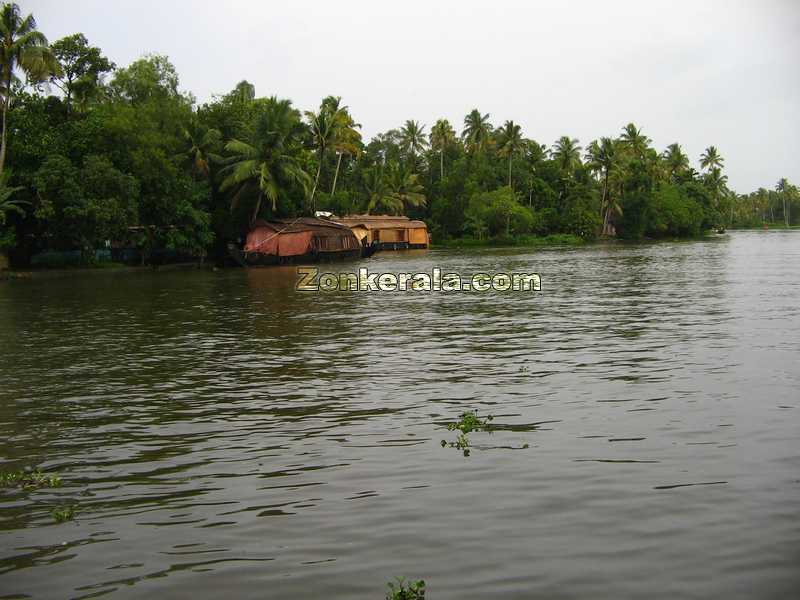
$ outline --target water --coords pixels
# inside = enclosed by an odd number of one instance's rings
[[[789,598],[800,589],[800,232],[738,232],[709,241],[536,250],[438,251],[382,254],[364,264],[379,271],[532,271],[542,274],[542,293],[372,294],[336,293],[320,296],[295,293],[293,269],[97,274],[0,284],[0,469],[34,466],[62,474],[63,488],[0,492],[0,597],[114,597],[383,598],[386,582],[399,575],[426,579],[431,600],[505,598]],[[445,425],[472,409],[496,416],[494,433],[472,433],[470,457],[439,443],[456,439]],[[49,511],[58,505],[77,505],[75,521],[56,524]]]

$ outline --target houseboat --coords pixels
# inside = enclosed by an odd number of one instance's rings
[[[405,216],[375,215],[350,215],[341,218],[331,217],[336,222],[348,226],[353,232],[360,242],[369,247],[375,247],[385,250],[394,250],[414,248],[428,248],[430,244],[430,238],[425,222],[412,220]]]
[[[231,254],[238,263],[247,266],[259,266],[330,261],[340,259],[352,259],[370,255],[376,250],[375,246],[363,245],[350,228],[345,225],[327,220],[304,217],[303,218],[274,220],[256,220],[249,232],[242,248],[230,247]]]

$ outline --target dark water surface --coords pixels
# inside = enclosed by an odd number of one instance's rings
[[[542,293],[334,294],[319,296],[294,292],[294,270],[278,269],[75,275],[67,279],[0,282],[0,469],[38,466],[62,475],[62,489],[0,490],[0,597],[261,598],[383,598],[386,582],[398,574],[427,580],[430,600],[506,598],[793,598],[800,589],[800,232],[738,232],[709,241],[536,250],[511,249],[385,253],[363,264],[380,271],[533,271],[542,274]],[[439,444],[456,437],[445,425],[472,408],[495,417],[496,431],[471,434],[471,456]],[[74,522],[56,524],[49,510],[69,503],[79,508]]]

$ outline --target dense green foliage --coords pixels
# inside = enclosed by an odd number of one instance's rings
[[[715,228],[799,222],[800,193],[783,178],[772,192],[763,188],[744,197],[728,190],[719,151],[711,145],[700,158],[701,173],[694,170],[677,142],[659,153],[636,125],[624,126],[617,137],[604,137],[581,148],[580,141],[564,135],[550,147],[525,137],[519,125],[510,120],[495,129],[490,115],[474,109],[464,119],[460,132],[444,118],[429,127],[413,120],[364,142],[350,110],[336,97],[325,97],[316,111],[301,112],[287,99],[257,96],[253,85],[244,80],[230,92],[200,106],[190,94],[181,91],[178,72],[165,56],[149,55],[119,69],[79,32],[48,45],[32,17],[23,17],[16,5],[6,4],[0,18],[5,40],[0,57],[0,88],[4,123],[0,161],[0,250],[7,250],[16,264],[25,264],[37,253],[58,250],[79,251],[87,263],[99,248],[134,248],[143,261],[166,251],[185,257],[224,256],[227,243],[240,239],[257,217],[311,215],[317,210],[345,213],[402,213],[427,222],[435,239],[523,239],[527,236],[568,235],[589,239],[605,234],[627,238],[693,236]]]
[[[398,578],[393,582],[387,584],[388,590],[386,596],[386,600],[424,600],[425,596],[425,583],[423,580],[415,581],[407,581],[403,578]]]

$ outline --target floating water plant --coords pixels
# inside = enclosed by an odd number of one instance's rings
[[[491,422],[494,416],[488,415],[484,420],[479,417],[477,412],[463,412],[458,422],[448,424],[448,431],[459,431],[458,436],[454,442],[449,442],[446,440],[441,440],[442,447],[449,447],[458,449],[463,451],[464,456],[470,456],[470,446],[468,434],[475,431],[491,431],[492,427]]]
[[[76,510],[75,506],[64,506],[55,508],[50,512],[55,521],[60,523],[61,522],[72,520],[74,517]]]
[[[396,578],[396,582],[390,582],[387,584],[389,589],[386,596],[386,600],[424,600],[425,596],[425,583],[423,580],[406,582],[404,578]]]
[[[13,472],[0,473],[0,486],[7,487],[19,487],[25,489],[35,489],[43,487],[61,487],[61,478],[56,475],[48,475],[37,469],[33,470],[27,469]]]

